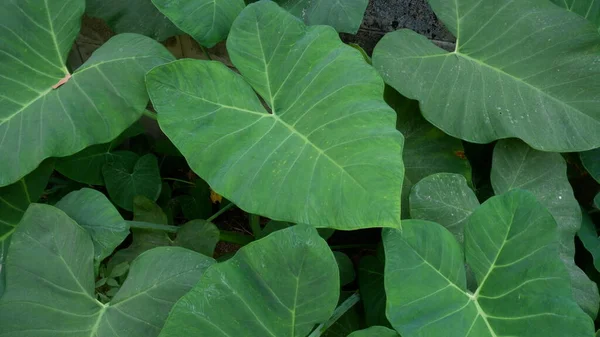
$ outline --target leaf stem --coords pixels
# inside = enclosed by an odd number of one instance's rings
[[[138,221],[126,221],[128,225],[132,228],[142,229],[159,230],[168,232],[172,233],[176,233],[179,229],[179,227],[175,226],[164,225]]]
[[[330,327],[342,316],[350,309],[360,300],[360,296],[358,292],[356,292],[348,298],[340,305],[337,307],[331,317],[325,322],[320,324],[308,337],[319,337]]]
[[[195,186],[195,183],[188,181],[175,178],[171,178],[167,177],[161,179],[166,180],[178,182],[188,184],[194,186]]]
[[[208,60],[212,60],[212,59],[206,47],[205,47],[201,45],[200,46],[201,48]]]
[[[249,214],[249,224],[251,228],[253,234],[255,238],[259,237],[262,231],[260,224],[260,216],[258,215],[253,214]]]
[[[208,222],[212,222],[214,220],[219,216],[234,206],[234,204],[233,203],[229,203],[207,219]]]
[[[145,109],[143,113],[143,115],[147,117],[156,121],[157,121],[157,114],[149,110]]]

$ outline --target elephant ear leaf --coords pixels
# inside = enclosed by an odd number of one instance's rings
[[[582,16],[594,24],[600,29],[600,3],[596,0],[550,0],[557,5]]]
[[[374,49],[373,63],[387,82],[405,96],[418,100],[425,118],[450,135],[475,143],[485,143],[504,138],[520,138],[535,149],[557,152],[581,151],[600,147],[600,82],[600,35],[595,27],[578,15],[564,10],[545,0],[502,0],[492,1],[470,0],[429,0],[430,4],[438,16],[457,39],[455,50],[450,52],[439,48],[422,36],[408,30],[400,30],[387,34]]]
[[[68,336],[89,337],[118,335],[117,331],[127,331],[127,337],[157,337],[173,304],[184,294],[188,292],[214,260],[197,253],[178,247],[162,247],[151,250],[139,256],[132,264],[126,280],[109,303],[102,303],[96,300],[94,292],[94,276],[93,265],[94,247],[88,233],[59,209],[48,205],[32,204],[26,212],[20,225],[12,237],[7,266],[7,281],[6,290],[0,301],[0,335],[8,337]]]
[[[90,145],[111,141],[140,117],[148,101],[144,83],[144,74],[153,67],[174,59],[167,50],[157,42],[139,35],[127,34],[114,37],[96,51],[88,61],[71,75],[65,64],[66,58],[79,31],[85,4],[84,0],[51,0],[30,2],[26,1],[9,0],[0,2],[0,94],[0,158],[12,165],[2,165],[0,172],[0,186],[6,186],[18,180],[33,170],[46,158],[72,155]]]
[[[325,322],[333,314],[340,290],[340,282],[338,269],[334,255],[315,229],[306,225],[298,225],[275,232],[240,249],[233,258],[210,268],[191,291],[174,305],[160,337],[198,336],[225,337],[234,336],[257,337],[305,337],[317,323]]]
[[[147,76],[148,88],[161,128],[186,158],[192,169],[211,185],[214,190],[246,211],[279,220],[347,230],[368,227],[396,227],[400,221],[400,195],[404,169],[402,159],[403,137],[395,128],[395,113],[383,100],[383,82],[374,69],[364,62],[360,52],[341,42],[336,31],[326,26],[307,26],[272,1],[262,1],[246,7],[234,23],[227,44],[230,57],[242,76],[236,74],[221,63],[195,60],[182,60],[155,68]],[[254,91],[261,95],[269,108],[264,107]]]
[[[384,235],[386,260],[385,273],[385,286],[388,297],[387,314],[392,326],[404,337],[431,336],[466,337],[495,337],[500,336],[533,337],[558,336],[589,337],[594,333],[593,321],[575,302],[572,295],[569,275],[559,255],[557,226],[551,214],[528,191],[516,190],[488,200],[471,215],[465,229],[465,251],[466,261],[474,272],[478,285],[474,294],[467,291],[465,271],[461,248],[450,232],[438,224],[421,220],[404,221],[402,230],[387,229]]]

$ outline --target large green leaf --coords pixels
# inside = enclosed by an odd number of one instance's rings
[[[442,172],[455,173],[463,175],[470,181],[471,171],[469,163],[464,156],[464,150],[461,141],[445,134],[425,120],[420,113],[417,101],[407,99],[387,85],[384,93],[385,100],[397,113],[397,128],[405,137],[403,156],[405,169],[404,182],[402,188],[402,218],[409,218],[409,195],[414,185],[422,179],[430,175]]]
[[[555,4],[580,15],[596,25],[600,30],[600,3],[596,0],[550,0],[555,3]]]
[[[104,165],[102,170],[107,189],[112,200],[119,206],[129,211],[133,210],[133,206],[134,198],[139,195],[145,196],[153,201],[157,200],[160,194],[162,184],[158,162],[155,156],[150,153],[139,158],[133,167],[129,167],[120,161],[110,162]]]
[[[387,82],[405,96],[419,100],[424,117],[450,135],[475,143],[487,143],[498,139],[514,137],[522,139],[534,148],[547,151],[580,151],[600,147],[600,64],[597,60],[600,49],[600,36],[594,26],[577,15],[563,10],[546,0],[500,0],[492,1],[470,0],[429,0],[437,15],[457,38],[456,51],[448,52],[438,47],[424,37],[408,30],[400,30],[386,35],[374,50],[373,63]]]
[[[126,281],[110,303],[104,304],[97,301],[94,296],[93,245],[87,232],[80,227],[63,212],[51,206],[34,204],[28,209],[21,224],[13,236],[7,266],[7,289],[0,302],[0,335],[9,337],[70,336],[79,337],[118,336],[124,332],[130,337],[148,337],[157,336],[173,304],[195,284],[205,270],[215,260],[181,248],[159,248],[143,254],[133,263]]]
[[[86,0],[86,14],[105,20],[112,30],[117,33],[138,33],[162,41],[172,36],[181,34],[181,31],[153,5],[152,1],[148,0]]]
[[[334,1],[330,0],[276,0],[281,6],[296,16],[304,20],[309,25],[328,25],[334,27],[337,31],[356,34],[363,20],[363,16],[368,4],[368,0],[338,0]]]
[[[197,285],[174,306],[160,336],[165,337],[197,336],[224,337],[230,336],[261,337],[305,337],[315,325],[328,319],[334,311],[339,293],[339,276],[335,258],[324,240],[320,238],[316,230],[306,225],[298,225],[274,233],[263,239],[254,242],[240,249],[234,257],[207,270]]]
[[[212,47],[217,43],[226,39],[231,26],[235,19],[245,6],[244,0],[229,0],[225,1],[207,0],[152,0],[152,3],[181,30],[190,35],[200,44],[207,47]]]
[[[94,245],[94,258],[96,265],[113,253],[114,249],[120,245],[129,234],[129,227],[113,204],[101,192],[91,189],[85,188],[78,191],[72,192],[67,195],[56,204],[56,207],[60,209],[89,233]]]
[[[15,230],[23,215],[30,204],[38,201],[44,191],[54,167],[54,160],[49,159],[41,163],[38,168],[12,185],[0,188],[0,297],[4,291],[5,281],[5,270],[4,265],[7,257],[10,241],[10,237]]]
[[[600,272],[600,238],[596,229],[596,227],[592,220],[587,213],[583,213],[583,219],[581,228],[578,233],[578,237],[579,237],[584,246],[590,253],[592,255],[595,268]]]
[[[514,189],[524,189],[534,194],[543,206],[547,208],[557,222],[560,248],[560,256],[570,273],[574,297],[577,303],[591,316],[595,318],[598,313],[598,304],[600,300],[597,287],[574,262],[575,248],[574,238],[581,225],[582,217],[580,207],[574,196],[572,188],[568,180],[566,162],[560,154],[536,151],[520,141],[516,140],[504,140],[497,143],[494,150],[491,175],[492,186],[496,194],[501,194]]]
[[[90,145],[109,142],[116,137],[140,117],[148,101],[144,83],[144,74],[154,66],[173,60],[172,55],[159,43],[143,36],[132,34],[122,34],[111,39],[93,54],[91,58],[71,76],[65,65],[66,57],[78,33],[85,4],[85,0],[49,0],[32,2],[23,0],[7,0],[0,3],[0,158],[12,165],[3,165],[0,171],[0,186],[9,185],[32,171],[46,158],[72,155]],[[52,89],[65,81],[58,89]]]
[[[68,178],[85,184],[96,185],[104,185],[104,180],[102,176],[102,169],[103,165],[110,162],[119,161],[134,164],[138,158],[137,154],[130,151],[114,151],[115,148],[128,138],[135,136],[144,132],[143,127],[137,122],[111,142],[104,144],[93,145],[71,156],[58,159],[56,165],[56,170]]]
[[[396,331],[390,329],[385,327],[378,326],[374,326],[367,329],[357,331],[347,336],[350,337],[399,337],[399,336]]]
[[[357,50],[342,43],[332,27],[306,25],[270,1],[262,1],[248,6],[235,21],[227,43],[230,58],[243,76],[238,75],[221,63],[195,60],[183,60],[153,69],[147,76],[149,91],[162,129],[186,157],[192,169],[211,185],[213,189],[246,211],[278,220],[342,229],[398,226],[400,221],[400,193],[403,176],[402,151],[403,137],[395,128],[395,113],[382,101],[383,83],[374,70],[366,64]],[[268,113],[252,89],[259,93],[271,109]]]
[[[439,225],[421,220],[404,221],[402,230],[389,229],[384,232],[386,255],[385,285],[388,297],[387,314],[393,327],[404,337],[444,336],[449,337],[538,337],[554,336],[591,337],[594,333],[593,322],[573,300],[569,276],[559,256],[556,223],[550,213],[529,192],[519,190],[489,199],[470,216],[465,232],[465,252],[467,262],[473,270],[479,285],[475,293],[468,292],[461,248],[450,232]]]
[[[475,194],[468,186],[465,178],[460,175],[448,173],[439,173],[428,177],[420,181],[413,187],[410,197],[410,214],[412,219],[420,219],[435,222],[440,224],[449,230],[457,239],[460,243],[464,243],[464,227],[468,218],[480,204]]]
[[[592,177],[600,184],[600,148],[580,153],[580,158],[583,165]]]

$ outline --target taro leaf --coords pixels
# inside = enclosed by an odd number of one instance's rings
[[[592,177],[600,184],[600,148],[580,153],[580,158],[583,165]]]
[[[39,167],[20,180],[11,185],[0,188],[0,298],[5,288],[5,279],[4,266],[6,259],[10,242],[10,237],[15,230],[23,215],[30,204],[37,201],[43,193],[54,167],[54,159],[48,159],[41,163]]]
[[[134,216],[133,221],[146,222],[157,224],[168,225],[168,220],[166,215],[160,207],[152,200],[142,195],[134,196],[133,203],[133,212]]]
[[[598,59],[600,49],[600,36],[595,28],[579,16],[564,10],[545,0],[502,0],[492,1],[470,0],[429,0],[430,5],[449,30],[457,37],[456,50],[448,53],[423,37],[409,30],[401,30],[387,34],[374,50],[373,63],[387,82],[405,96],[419,100],[424,117],[450,135],[475,143],[487,143],[499,139],[513,137],[522,139],[536,149],[559,152],[590,150],[600,146],[600,66]]]
[[[180,29],[191,36],[199,43],[203,46],[212,47],[219,42],[226,39],[232,24],[245,5],[244,0],[229,0],[225,1],[207,0],[152,0],[153,4]]]
[[[534,194],[540,202],[552,215],[557,222],[560,248],[560,256],[566,266],[571,278],[573,289],[573,295],[577,303],[591,316],[595,318],[598,312],[598,304],[600,300],[597,287],[574,262],[575,248],[574,238],[581,225],[582,218],[580,206],[574,196],[572,188],[568,180],[566,162],[560,154],[536,151],[520,141],[516,140],[504,140],[497,143],[493,156],[491,180],[494,191],[498,195],[514,189],[524,189]]]
[[[594,24],[600,29],[600,3],[596,0],[552,0],[555,4],[575,13],[579,14]]]
[[[115,138],[141,116],[148,102],[144,81],[144,74],[154,66],[173,60],[173,56],[160,44],[146,37],[134,34],[125,34],[114,37],[96,51],[88,61],[71,76],[65,65],[66,58],[79,31],[86,0],[56,0],[34,1],[7,0],[0,2],[0,104],[0,158],[12,165],[3,165],[0,171],[0,186],[9,185],[35,169],[45,158],[69,156],[91,145],[105,143]],[[52,89],[65,81],[58,89]]]
[[[153,69],[147,76],[149,91],[162,129],[187,159],[192,169],[208,182],[215,191],[248,212],[279,220],[347,230],[371,227],[397,227],[400,221],[400,193],[403,176],[402,151],[403,137],[395,128],[395,114],[382,99],[384,85],[380,78],[355,49],[342,43],[334,29],[324,26],[307,26],[269,0],[248,5],[235,21],[227,42],[228,51],[234,64],[244,77],[233,72],[221,63],[195,60],[183,60]],[[263,97],[272,113],[266,111],[253,89]]]
[[[328,328],[325,331],[321,336],[324,337],[347,337],[351,333],[359,329],[360,325],[361,318],[358,310],[356,305],[354,305],[340,317]],[[340,295],[338,303],[338,307],[346,300],[356,292],[350,291],[342,291]]]
[[[172,242],[168,235],[162,231],[140,230],[132,230],[132,244],[128,247],[124,249],[119,249],[110,259],[107,265],[107,270],[110,272],[118,265],[125,262],[130,263],[143,253],[157,247],[171,246]]]
[[[126,281],[110,303],[103,304],[95,300],[93,264],[94,247],[87,232],[80,227],[63,212],[51,206],[34,204],[28,209],[21,224],[13,236],[7,266],[7,289],[0,302],[0,335],[9,337],[68,336],[86,337],[101,336],[117,336],[119,332],[126,331],[129,337],[148,337],[157,336],[173,304],[194,285],[204,271],[215,260],[181,248],[158,248],[141,255],[132,265]]]
[[[368,255],[362,258],[359,263],[358,276],[358,282],[364,310],[364,315],[367,326],[373,326],[377,325],[390,326],[385,314],[386,306],[386,296],[384,286],[384,273],[385,259],[383,247],[379,245],[376,256]]]
[[[461,245],[464,241],[464,227],[468,218],[480,204],[475,194],[468,186],[465,178],[460,175],[448,173],[438,173],[430,176],[420,181],[413,187],[410,197],[410,212],[412,219],[420,219],[435,222],[440,224],[449,230],[456,238]]]
[[[197,179],[194,186],[189,195],[184,195],[177,197],[177,199],[180,205],[185,218],[190,220],[197,219],[207,219],[213,214],[212,207],[212,203],[210,199],[210,194],[211,194],[209,185],[201,179]]]
[[[340,280],[341,287],[353,282],[356,276],[355,270],[354,269],[354,265],[351,259],[345,253],[337,251],[333,252],[339,269]]]
[[[143,156],[137,161],[132,169],[121,162],[117,161],[105,164],[102,170],[107,189],[111,199],[119,206],[130,211],[133,209],[133,201],[135,196],[142,195],[154,201],[158,200],[162,185],[157,159],[153,154],[148,154]]]
[[[387,85],[384,95],[386,101],[397,113],[397,120],[396,127],[405,137],[403,156],[405,169],[404,182],[402,188],[402,218],[409,218],[409,195],[414,184],[431,174],[443,172],[462,174],[470,180],[471,170],[469,163],[464,156],[464,150],[461,141],[445,134],[425,120],[420,113],[417,101],[407,99]]]
[[[586,249],[589,251],[593,258],[595,269],[600,272],[600,239],[596,229],[595,225],[592,220],[587,213],[583,213],[582,225],[578,233],[578,236]]]
[[[58,159],[56,166],[56,170],[70,179],[86,184],[95,185],[104,185],[104,180],[102,176],[102,168],[105,163],[116,161],[122,161],[133,164],[137,161],[138,157],[135,153],[128,151],[112,151],[128,138],[138,135],[144,132],[142,127],[138,122],[109,143],[94,145],[87,148],[71,156]]]
[[[384,243],[386,251],[385,285],[388,298],[387,313],[392,325],[403,337],[424,336],[471,337],[494,337],[498,336],[529,337],[555,336],[588,337],[594,334],[593,322],[573,300],[569,276],[559,256],[556,223],[550,213],[529,192],[517,190],[489,199],[472,214],[465,229],[465,251],[467,262],[475,273],[479,286],[474,293],[468,292],[461,248],[450,232],[440,225],[422,220],[404,221],[402,230],[387,229],[384,233]]]
[[[374,326],[367,329],[357,331],[347,336],[350,337],[400,337],[397,333],[397,332],[388,328],[380,326]]]
[[[304,20],[309,25],[328,25],[334,27],[337,31],[347,33],[356,34],[363,20],[363,17],[368,4],[368,0],[339,0],[334,1],[328,0],[276,0],[280,5],[294,15]]]
[[[172,36],[181,34],[180,30],[154,6],[150,0],[86,0],[86,14],[105,20],[112,30],[117,33],[136,33],[148,36],[159,41],[163,41]]]
[[[89,233],[94,245],[94,258],[96,265],[113,253],[114,249],[120,245],[129,234],[129,227],[113,204],[101,192],[91,189],[85,188],[78,191],[71,192],[57,203],[56,207],[60,209]]]
[[[183,225],[180,228],[174,241],[173,240],[173,245],[183,247],[198,252],[207,256],[213,256],[216,245],[218,243],[220,236],[220,230],[213,224],[205,220],[193,220]]]
[[[315,229],[305,225],[298,225],[274,233],[263,239],[254,242],[240,249],[233,258],[215,265],[206,272],[195,287],[174,306],[162,332],[161,337],[199,336],[222,337],[229,336],[262,337],[266,336],[279,337],[305,337],[315,325],[328,319],[334,311],[339,295],[339,274],[335,259],[324,240],[319,237]]]

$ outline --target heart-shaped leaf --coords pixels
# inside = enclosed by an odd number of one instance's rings
[[[90,145],[109,142],[116,137],[140,117],[148,102],[144,81],[144,74],[155,66],[173,60],[173,56],[163,46],[149,38],[133,34],[122,34],[111,39],[93,54],[91,58],[71,75],[65,65],[66,58],[78,33],[85,4],[85,0],[47,0],[40,2],[9,0],[0,3],[0,103],[2,107],[0,114],[0,158],[12,165],[3,165],[0,171],[0,186],[9,185],[32,171],[46,158],[72,155]]]
[[[338,0],[334,1],[328,0],[276,0],[280,5],[294,15],[304,20],[307,25],[328,25],[334,27],[337,31],[356,34],[363,20],[363,17],[368,4],[368,0]]]
[[[243,9],[245,5],[244,0],[229,0],[225,1],[207,0],[152,0],[152,3],[181,30],[190,35],[200,44],[207,47],[212,47],[217,43],[226,39],[233,21]]]
[[[38,337],[42,334],[49,337],[61,337],[69,335],[80,337],[117,336],[125,330],[128,337],[150,337],[158,335],[173,304],[195,284],[206,268],[213,264],[215,260],[181,248],[158,248],[141,255],[132,265],[127,279],[110,303],[103,304],[95,300],[93,262],[94,249],[89,235],[63,212],[51,206],[34,204],[27,211],[19,227],[13,236],[7,266],[7,286],[5,294],[0,300],[0,335],[10,337]]]
[[[367,329],[354,332],[351,334],[347,336],[349,337],[400,337],[397,332],[388,328],[379,326],[374,326]]]
[[[137,161],[133,167],[127,167],[125,163],[118,161],[112,162],[105,164],[102,170],[107,189],[111,199],[119,206],[129,211],[133,210],[133,202],[135,197],[139,195],[145,196],[153,201],[157,200],[160,194],[162,184],[157,159],[153,154],[148,154],[143,156]]]
[[[60,209],[89,233],[94,245],[94,259],[96,265],[113,253],[114,249],[120,245],[129,234],[129,227],[118,211],[102,192],[85,188],[78,191],[71,192],[57,203],[56,207]]]
[[[471,169],[468,161],[464,155],[464,150],[461,141],[445,134],[425,120],[419,111],[418,102],[404,97],[391,87],[386,86],[385,93],[385,100],[397,113],[397,120],[396,127],[405,137],[403,155],[405,170],[404,180],[402,188],[402,218],[409,218],[409,196],[414,185],[425,177],[437,173],[443,172],[461,174],[470,180],[471,174]]]
[[[469,187],[464,176],[447,173],[439,173],[428,177],[418,182],[413,188],[410,195],[410,210],[412,219],[419,219],[426,220],[438,223],[445,227],[455,236],[459,243],[464,243],[464,227],[468,218],[480,204],[475,194]]]
[[[234,23],[227,44],[231,59],[243,76],[238,75],[221,63],[191,60],[178,61],[153,69],[147,76],[149,91],[162,129],[185,156],[193,170],[209,183],[214,190],[246,211],[278,220],[342,229],[398,226],[400,221],[400,193],[403,176],[402,151],[403,137],[395,128],[395,113],[382,101],[383,83],[374,70],[366,64],[358,51],[342,43],[333,28],[322,26],[308,27],[271,1],[263,1],[247,6]],[[272,112],[266,111],[253,89],[263,97]]]
[[[163,41],[172,36],[181,34],[180,30],[154,6],[150,0],[129,0],[125,1],[119,0],[86,0],[86,14],[93,17],[97,17],[103,19],[115,33],[136,33],[144,35],[160,41]]]
[[[425,38],[409,30],[400,30],[386,35],[375,48],[372,62],[387,82],[405,96],[419,100],[425,118],[448,134],[474,143],[488,143],[498,139],[514,137],[521,139],[536,149],[560,152],[589,150],[600,146],[600,64],[598,60],[600,49],[600,37],[596,28],[579,16],[559,8],[547,0],[500,0],[492,1],[470,0],[429,0],[430,4],[437,15],[457,38],[456,49],[451,52],[441,49]]]
[[[590,337],[594,334],[593,322],[573,300],[569,276],[559,256],[556,223],[550,213],[529,192],[518,190],[489,199],[470,216],[465,232],[465,249],[466,259],[477,279],[478,287],[475,293],[468,292],[461,248],[450,232],[439,225],[421,220],[404,220],[402,230],[387,229],[383,235],[386,252],[385,283],[388,297],[387,308],[388,317],[394,328],[404,337],[428,336],[467,337],[496,337],[500,336],[529,337],[563,336]]]
[[[596,25],[600,30],[600,3],[596,0],[550,0],[555,4],[580,15]]]
[[[54,168],[54,160],[49,159],[41,163],[38,168],[12,185],[0,188],[0,298],[4,292],[5,282],[5,270],[4,266],[7,256],[11,237],[26,210],[31,203],[36,202],[42,195]]]
[[[254,242],[240,249],[233,258],[213,266],[206,272],[197,285],[173,307],[160,337],[202,336],[221,337],[234,336],[257,337],[305,337],[315,325],[328,319],[334,311],[339,293],[339,274],[335,259],[324,240],[320,238],[316,230],[306,225],[298,225],[274,233],[263,239]]]
[[[573,290],[573,295],[577,303],[593,318],[597,317],[600,298],[597,286],[574,262],[575,248],[574,238],[581,225],[582,218],[580,207],[574,196],[573,190],[568,180],[566,162],[560,154],[536,151],[520,141],[516,140],[504,140],[498,142],[494,150],[491,175],[491,181],[494,191],[498,195],[514,189],[523,189],[529,191],[535,195],[542,205],[547,208],[557,222],[560,247],[560,256],[570,273]]]

